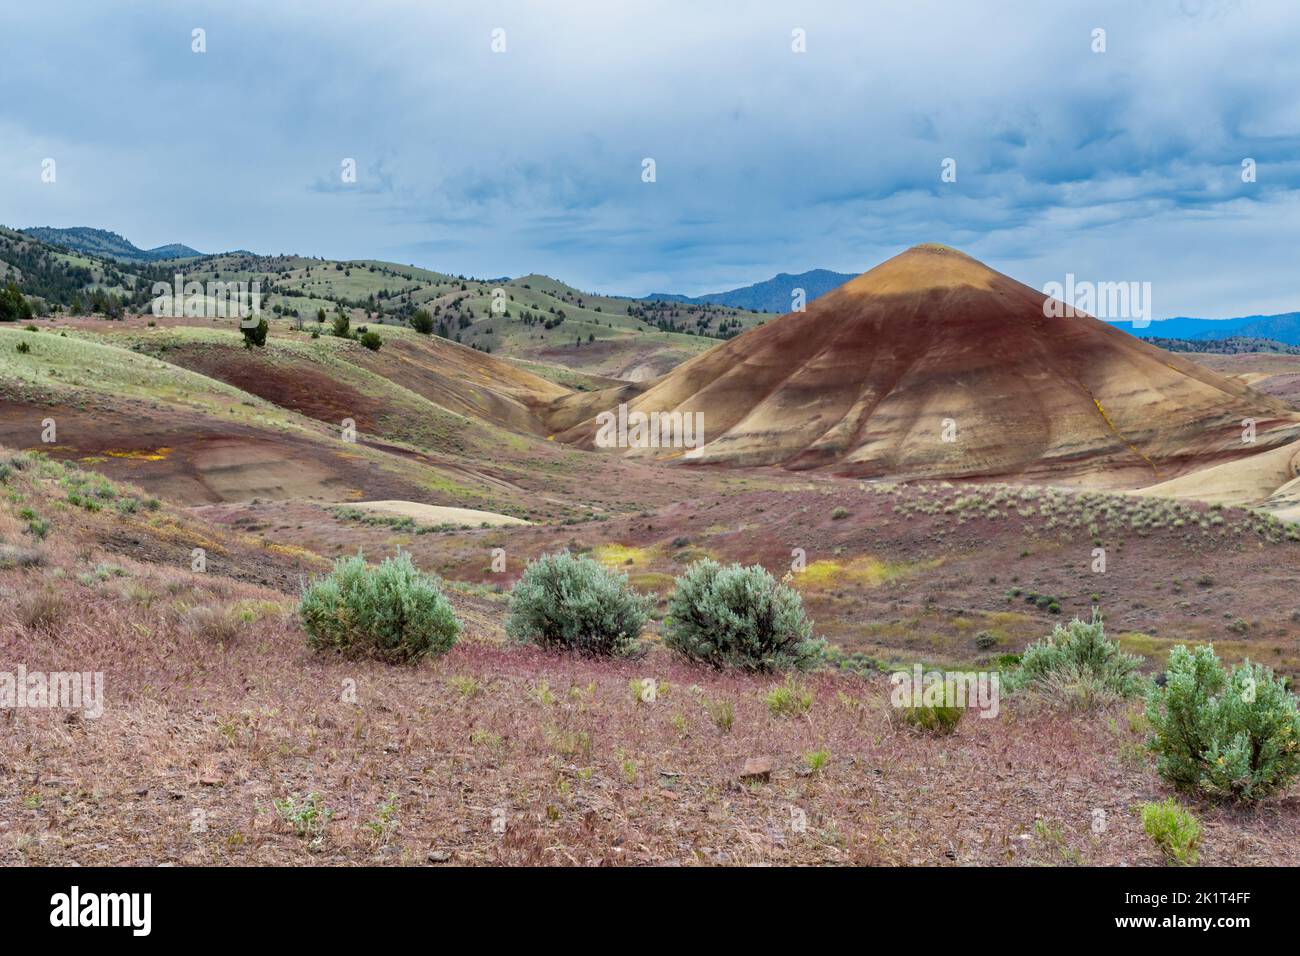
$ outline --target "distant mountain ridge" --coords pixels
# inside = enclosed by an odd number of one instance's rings
[[[1156,321],[1142,327],[1135,327],[1128,321],[1109,323],[1122,330],[1139,338],[1161,338],[1187,340],[1220,340],[1228,338],[1252,338],[1269,339],[1293,346],[1300,346],[1300,311],[1273,315],[1254,315],[1220,320],[1180,317]]]
[[[727,291],[692,297],[668,293],[651,293],[646,299],[694,304],[712,304],[782,314],[792,311],[793,289],[803,288],[806,304],[844,284],[857,276],[823,269],[816,269],[798,274],[779,273],[772,279]]]
[[[205,254],[183,244],[173,243],[146,250],[139,248],[122,236],[111,231],[89,227],[54,228],[50,227],[34,227],[19,231],[38,240],[87,254],[135,262],[152,262],[161,260],[199,257]]]

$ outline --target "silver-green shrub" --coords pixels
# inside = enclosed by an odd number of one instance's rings
[[[1169,654],[1165,687],[1154,687],[1147,696],[1146,709],[1152,732],[1148,745],[1156,756],[1158,773],[1176,786],[1215,797],[1246,801],[1260,799],[1283,788],[1300,773],[1300,720],[1296,699],[1268,668],[1246,661],[1227,672],[1209,646],[1198,647],[1194,653],[1179,644]]]
[[[401,552],[370,568],[361,555],[337,560],[333,571],[303,587],[298,611],[310,646],[322,650],[334,650],[349,658],[368,657],[392,663],[412,662],[426,655],[445,652],[453,645],[459,633],[459,623],[447,598],[441,593],[439,579],[423,574],[414,566],[408,554]]]
[[[639,648],[638,638],[648,619],[650,601],[631,588],[625,575],[607,568],[595,560],[562,552],[543,556],[529,564],[511,592],[506,630],[509,637],[517,642],[561,647],[597,655],[615,655],[631,653]]]
[[[1048,637],[1027,647],[1021,657],[1020,668],[1008,676],[1007,685],[1014,691],[1026,691],[1045,704],[1072,710],[1089,710],[1140,694],[1148,683],[1139,671],[1143,657],[1123,653],[1117,643],[1106,638],[1102,616],[1094,609],[1091,621],[1075,619],[1064,625],[1058,623]]]
[[[731,666],[761,671],[812,667],[824,656],[825,642],[812,638],[812,623],[806,618],[799,592],[775,580],[762,566],[722,565],[708,558],[693,563],[677,580],[664,624],[664,644],[693,660],[717,666]]]

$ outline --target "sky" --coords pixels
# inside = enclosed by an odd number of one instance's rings
[[[56,0],[0,6],[0,223],[14,227],[87,225],[117,231],[143,248],[178,241],[208,253],[235,249],[341,258],[379,258],[484,278],[542,273],[603,294],[710,293],[816,267],[857,274],[919,242],[945,242],[1034,287],[1066,280],[1151,282],[1153,315],[1227,316],[1300,311],[1300,5],[1291,0],[1053,0],[810,0],[803,2],[576,0],[178,2]],[[1255,182],[1242,181],[1245,159],[1255,160]],[[344,182],[344,161],[355,160],[356,182]],[[54,159],[54,182],[43,181],[44,160]],[[947,159],[955,160],[955,182],[941,177]]]

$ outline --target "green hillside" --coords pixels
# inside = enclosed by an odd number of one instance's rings
[[[343,311],[353,324],[409,325],[427,312],[432,333],[486,353],[525,361],[537,369],[559,369],[604,378],[652,379],[724,339],[766,321],[771,315],[716,305],[633,299],[587,293],[543,275],[490,279],[450,274],[377,260],[336,261],[297,256],[266,256],[232,253],[188,259],[130,263],[45,243],[32,234],[0,228],[0,281],[14,281],[38,314],[101,314],[113,319],[127,312],[150,312],[155,283],[171,284],[176,273],[186,282],[257,282],[266,318],[308,327]]]
[[[62,228],[38,227],[22,230],[24,234],[40,241],[90,255],[136,262],[146,262],[199,257],[202,253],[182,244],[173,243],[147,250],[139,248],[121,235],[105,230],[84,227]]]

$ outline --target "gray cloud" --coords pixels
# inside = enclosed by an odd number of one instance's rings
[[[0,115],[0,221],[14,225],[91,225],[111,228],[146,246],[179,240],[210,251],[238,247],[344,257],[380,256],[484,276],[545,272],[601,292],[710,291],[814,266],[859,271],[918,241],[947,241],[1034,285],[1064,276],[1153,281],[1157,314],[1226,315],[1300,308],[1293,290],[1300,182],[1299,9],[1287,1],[1106,0],[1077,9],[1020,0],[993,5],[917,0],[866,4],[517,3],[303,2],[276,3],[13,5],[0,12],[8,53]],[[357,160],[358,183],[342,184],[338,165],[346,156]],[[39,182],[41,159],[59,161],[57,185]],[[958,182],[938,181],[944,157],[958,160]],[[1258,160],[1259,182],[1241,183],[1240,162]],[[791,53],[791,29],[806,29],[808,53]],[[1094,27],[1107,30],[1107,53],[1089,50]],[[642,158],[657,162],[658,182],[641,183]],[[190,52],[195,27],[206,29],[208,53]],[[491,30],[506,30],[507,53],[491,52]]]

